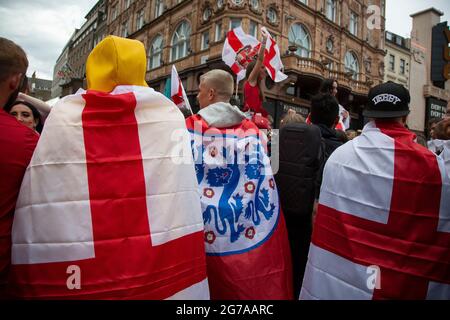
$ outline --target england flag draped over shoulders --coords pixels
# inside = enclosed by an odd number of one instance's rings
[[[450,178],[445,174],[444,161],[425,148],[414,142],[415,135],[401,125],[379,122],[370,122],[364,128],[362,135],[338,148],[329,158],[325,167],[318,208],[300,299],[450,299]]]
[[[89,56],[87,66],[88,86],[93,89],[65,97],[53,107],[30,164],[26,171],[17,203],[12,232],[12,261],[10,283],[10,292],[15,297],[50,299],[205,299],[209,297],[203,241],[203,226],[198,189],[193,162],[177,162],[179,155],[174,152],[171,131],[186,130],[184,119],[173,103],[161,94],[145,86],[145,49],[139,41],[109,36],[104,39]],[[115,85],[116,79],[136,85]],[[98,68],[99,64],[111,63],[111,68]]]
[[[245,120],[240,124],[228,129],[211,128],[199,115],[187,118],[187,127],[191,134],[191,141],[201,195],[203,219],[205,225],[204,238],[207,257],[208,279],[210,287],[211,299],[225,300],[246,299],[292,299],[293,295],[291,262],[287,232],[275,182],[265,147],[265,137],[251,121]]]

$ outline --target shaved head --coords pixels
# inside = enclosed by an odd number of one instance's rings
[[[218,69],[214,69],[202,75],[200,79],[207,87],[215,90],[217,96],[223,101],[228,102],[233,94],[234,86],[234,82],[233,78],[231,74],[223,70]]]

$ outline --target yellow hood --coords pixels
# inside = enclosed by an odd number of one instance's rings
[[[108,36],[97,45],[90,53],[86,65],[86,73],[88,89],[106,92],[111,92],[117,85],[125,85],[148,86],[145,80],[146,66],[146,53],[143,43],[139,41],[113,36]]]

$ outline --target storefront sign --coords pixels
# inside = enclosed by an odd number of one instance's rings
[[[310,111],[309,108],[304,107],[296,105],[289,104],[282,102],[280,102],[281,107],[282,105],[283,114],[288,112],[289,109],[295,110],[296,112],[306,118],[309,114]]]
[[[435,118],[443,118],[446,112],[447,102],[433,98],[429,97],[431,98],[427,98],[428,119]]]

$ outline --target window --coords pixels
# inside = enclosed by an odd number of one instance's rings
[[[201,43],[201,50],[204,50],[208,48],[209,46],[209,30],[207,31],[203,33],[202,32]]]
[[[250,21],[249,34],[256,38],[257,38],[257,28],[258,26],[256,22],[252,21]]]
[[[405,74],[406,66],[406,61],[404,59],[400,59],[400,74]]]
[[[173,35],[171,45],[172,45],[171,56],[171,61],[177,60],[182,58],[188,55],[189,43],[191,30],[190,25],[185,21],[178,26]]]
[[[359,72],[359,65],[358,60],[356,56],[353,52],[347,52],[345,56],[345,71],[351,73],[352,73],[352,77],[354,80],[358,80]]]
[[[215,29],[215,41],[217,41],[221,40],[222,36],[222,25],[221,23],[217,23]]]
[[[305,29],[303,25],[295,23],[291,25],[288,36],[289,42],[289,46],[294,45],[297,47],[296,54],[302,57],[310,58],[311,54],[311,43],[310,36],[306,29]]]
[[[245,1],[241,0],[232,0],[232,3],[236,5],[240,5]]]
[[[350,14],[350,20],[349,29],[350,33],[356,36],[358,35],[358,15],[354,12],[352,11]]]
[[[230,21],[230,30],[234,29],[240,26],[241,26],[241,19],[233,18],[231,18]]]
[[[164,1],[162,0],[156,0],[155,3],[155,18],[161,16],[164,10]]]
[[[144,25],[144,10],[140,10],[137,14],[137,20],[136,22],[137,30],[140,30]]]
[[[267,12],[267,17],[268,21],[272,24],[276,24],[277,22],[277,14],[276,10],[272,7],[270,7]]]
[[[395,69],[395,56],[391,54],[389,56],[389,70],[394,71]]]
[[[118,7],[114,6],[111,11],[112,11],[112,20],[115,20],[117,17],[117,8]]]
[[[131,0],[126,0],[126,4],[125,9],[129,8],[131,4]]]
[[[306,5],[308,4],[308,0],[298,0],[296,1],[302,3]]]
[[[126,38],[127,36],[128,38],[128,21],[127,21],[123,23],[122,26],[122,37]]]
[[[250,0],[250,5],[251,5],[253,9],[257,10],[260,6],[260,4],[259,0]]]
[[[400,59],[400,74],[404,75],[405,74],[405,70],[406,62],[404,59]]]
[[[207,21],[211,18],[212,12],[211,8],[209,7],[205,8],[205,9],[203,13],[203,17],[202,15],[203,21],[207,22],[205,21]]]
[[[154,39],[149,49],[148,70],[151,69],[157,68],[157,67],[161,66],[162,57],[163,45],[163,38],[161,35],[157,35]]]
[[[336,23],[337,0],[326,0],[326,17],[330,20]]]
[[[386,39],[390,41],[394,40],[393,39],[393,34],[389,32],[386,32]]]

